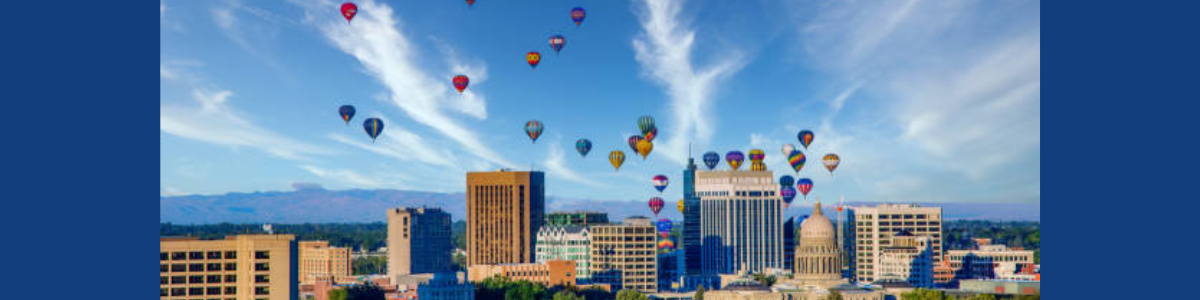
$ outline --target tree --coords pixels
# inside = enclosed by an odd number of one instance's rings
[[[842,295],[836,290],[830,290],[830,294],[823,299],[828,300],[843,300]]]
[[[773,276],[768,276],[760,273],[754,275],[754,279],[765,286],[769,287],[773,285],[776,281],[776,277],[772,275]]]
[[[362,284],[349,287],[345,289],[346,295],[345,300],[385,300],[385,294],[381,287],[370,281],[367,281]]]
[[[704,300],[704,294],[705,290],[703,286],[699,286],[694,296],[693,300]]]
[[[901,294],[901,300],[945,300],[952,299],[947,297],[944,292],[940,291],[920,288],[908,292]]]
[[[347,298],[347,291],[344,289],[333,289],[328,292],[328,299],[331,300],[346,300]]]
[[[628,289],[622,289],[617,293],[616,300],[648,300],[648,297],[636,291]]]
[[[585,300],[585,298],[569,290],[561,290],[553,295],[552,300]]]

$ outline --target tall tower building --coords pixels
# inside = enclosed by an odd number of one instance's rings
[[[423,208],[394,208],[388,210],[388,274],[393,282],[398,282],[399,276],[403,275],[423,273],[435,273],[451,270],[453,248],[451,228],[451,215],[437,208]]]
[[[705,271],[731,275],[742,269],[755,273],[764,271],[768,268],[783,269],[783,201],[777,193],[778,187],[771,171],[701,171],[696,173],[696,195],[699,199],[701,219],[700,233],[702,246],[701,264]]]
[[[544,174],[540,172],[518,172],[502,170],[493,172],[468,172],[467,177],[467,266],[484,264],[535,263],[536,234],[544,222]]]
[[[702,265],[702,255],[700,229],[701,223],[700,206],[699,199],[696,195],[695,190],[695,176],[697,168],[693,158],[689,158],[687,167],[683,172],[683,199],[685,208],[683,214],[684,219],[682,231],[682,238],[681,247],[684,253],[684,269],[687,276],[692,277],[704,275]]]
[[[625,219],[622,224],[597,225],[591,226],[591,275],[593,283],[609,284],[613,290],[622,289],[629,289],[645,293],[652,293],[658,291],[657,258],[655,249],[656,241],[656,230],[649,218],[641,217],[631,217]]]
[[[846,232],[848,233],[844,241],[846,248],[852,249],[848,256],[850,262],[850,273],[854,275],[854,281],[862,283],[874,283],[877,277],[876,267],[883,248],[891,245],[893,235],[906,231],[915,236],[928,236],[932,253],[942,253],[942,209],[938,207],[923,207],[913,204],[881,204],[874,207],[850,207],[847,211]],[[934,255],[932,259],[934,263],[940,263],[941,255]]]

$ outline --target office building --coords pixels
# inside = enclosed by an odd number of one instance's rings
[[[794,271],[796,253],[796,244],[798,243],[795,217],[789,217],[783,226],[783,267]]]
[[[330,247],[328,241],[301,241],[298,243],[299,253],[299,271],[301,283],[313,283],[318,276],[346,277],[351,275],[352,268],[351,253],[351,249],[342,247]]]
[[[475,300],[474,286],[471,282],[459,279],[456,273],[443,272],[434,274],[433,278],[424,283],[420,283],[417,288],[417,299],[424,300]]]
[[[542,284],[548,287],[561,286],[572,286],[576,285],[575,262],[568,260],[553,260],[540,263],[500,264],[491,265],[479,264],[468,267],[468,279],[473,282],[479,282],[491,277],[497,276],[506,277],[512,280],[523,280]]]
[[[771,171],[702,171],[696,172],[696,195],[700,200],[702,257],[701,264],[709,273],[732,274],[744,266],[750,273],[758,273],[766,270],[783,268],[783,222],[782,218],[783,204],[781,197],[777,195],[778,188]]]
[[[452,256],[454,249],[451,231],[451,218],[449,214],[437,208],[423,208],[395,208],[389,209],[387,215],[388,225],[388,277],[395,283],[401,275],[424,273],[434,273],[448,271],[453,267]]]
[[[467,266],[479,264],[503,264],[530,263],[535,262],[536,234],[544,221],[544,174],[540,172],[520,172],[502,170],[493,172],[468,172],[466,190],[467,202]]]
[[[545,216],[545,223],[542,225],[567,226],[571,225],[586,226],[596,224],[605,224],[609,223],[607,213],[602,212],[582,211],[577,211],[575,212],[557,212],[547,213]]]
[[[682,251],[674,250],[660,251],[657,255],[658,289],[666,291],[673,291],[678,290],[682,287],[680,281],[683,274],[682,264],[683,260]]]
[[[641,217],[629,217],[621,224],[595,225],[590,228],[592,236],[591,247],[591,278],[592,283],[608,284],[613,290],[626,289],[634,290],[644,293],[652,293],[657,291],[657,283],[656,230],[649,218]]]
[[[695,175],[697,168],[693,158],[689,157],[687,166],[683,173],[683,199],[684,203],[682,237],[680,248],[683,252],[684,260],[684,290],[693,290],[701,286],[711,290],[719,284],[715,270],[710,270],[706,273],[702,263],[702,247],[700,201],[695,192]]]
[[[537,233],[536,256],[536,262],[541,263],[553,260],[570,260],[575,262],[577,280],[585,281],[590,279],[590,233],[587,227],[574,225],[562,226],[547,225],[542,227]]]
[[[945,256],[948,261],[948,265],[954,275],[952,280],[979,279],[1032,279],[1032,269],[1034,265],[1034,251],[1019,249],[1011,249],[1001,244],[991,244],[991,239],[976,239],[976,249],[968,250],[948,250]],[[1023,273],[1028,276],[1018,276]]]
[[[180,299],[293,300],[299,297],[298,283],[299,275],[298,246],[293,235],[260,235],[227,236],[224,240],[200,240],[194,237],[160,237],[160,299]]]
[[[938,207],[923,207],[913,204],[881,204],[874,207],[851,207],[847,209],[846,234],[844,241],[846,248],[853,249],[847,257],[851,261],[849,273],[854,275],[854,281],[861,283],[870,283],[875,281],[876,260],[884,246],[888,246],[893,235],[904,230],[916,236],[927,236],[931,242],[932,253],[942,253],[942,209]],[[934,263],[940,262],[940,256],[934,256]]]
[[[875,263],[874,282],[879,283],[906,283],[914,287],[923,288],[932,288],[934,280],[934,254],[929,236],[915,236],[907,231],[901,231],[891,237],[888,244],[879,246],[878,262]]]

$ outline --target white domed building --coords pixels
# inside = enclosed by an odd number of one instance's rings
[[[795,278],[805,285],[813,285],[823,287],[831,287],[848,282],[842,279],[841,270],[842,265],[840,251],[835,240],[835,230],[830,220],[823,215],[819,201],[814,204],[814,211],[801,225],[799,244],[796,249],[796,253],[794,270]]]

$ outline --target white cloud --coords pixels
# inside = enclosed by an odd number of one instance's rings
[[[254,56],[257,60],[262,62],[290,80],[289,72],[284,71],[284,65],[278,61],[272,47],[272,43],[279,30],[278,25],[287,20],[264,10],[245,5],[238,1],[223,1],[223,4],[211,8],[211,14],[213,21],[225,36],[234,42],[238,47]],[[247,14],[255,17],[248,20],[241,19],[238,14]]]
[[[446,114],[445,110],[457,111],[478,119],[486,118],[486,101],[480,93],[473,91],[468,95],[461,96],[450,88],[449,77],[436,79],[418,65],[422,57],[411,40],[398,29],[398,21],[388,5],[371,1],[358,2],[360,9],[352,23],[348,24],[336,14],[307,13],[308,20],[314,23],[334,46],[357,59],[369,75],[373,76],[391,91],[390,100],[411,118],[438,131],[462,145],[471,153],[493,163],[507,167],[515,166],[481,142],[478,135]],[[337,4],[330,2],[320,3],[296,3],[310,10],[335,10]],[[460,70],[485,72],[484,67],[456,66]],[[481,79],[487,78],[480,73],[475,75]]]
[[[352,138],[344,134],[332,133],[326,136],[333,140],[378,154],[406,161],[424,163],[434,165],[457,168],[452,156],[447,150],[437,150],[427,146],[425,141],[420,136],[395,126],[385,128],[385,134],[376,139],[374,143],[367,141],[366,137]],[[384,124],[390,124],[388,120],[384,120]]]
[[[544,162],[544,165],[550,177],[556,178],[560,178],[585,185],[598,188],[599,184],[589,179],[585,178],[573,170],[566,166],[563,149],[559,141],[548,146],[549,152]]]
[[[160,109],[160,130],[166,133],[188,139],[225,146],[255,148],[277,157],[299,160],[308,160],[310,155],[323,155],[332,153],[327,149],[295,140],[258,126],[249,121],[227,105],[228,99],[234,95],[232,91],[194,88],[192,95],[200,107],[163,104]]]
[[[369,176],[353,170],[343,169],[328,169],[304,164],[301,168],[325,180],[338,182],[356,187],[367,188],[383,188],[406,189],[400,184],[399,180],[392,178],[384,178],[382,179],[378,176]]]
[[[644,7],[637,11],[644,31],[633,40],[636,57],[646,75],[665,88],[665,92],[670,99],[668,106],[672,113],[672,122],[663,129],[672,131],[668,139],[656,147],[656,151],[681,164],[685,163],[686,151],[689,143],[706,144],[714,135],[713,129],[717,121],[712,111],[712,102],[720,81],[736,72],[746,63],[739,52],[734,50],[720,51],[727,54],[707,68],[694,66],[691,55],[694,49],[695,30],[687,27],[687,22],[680,19],[682,1],[662,0],[643,0]]]

